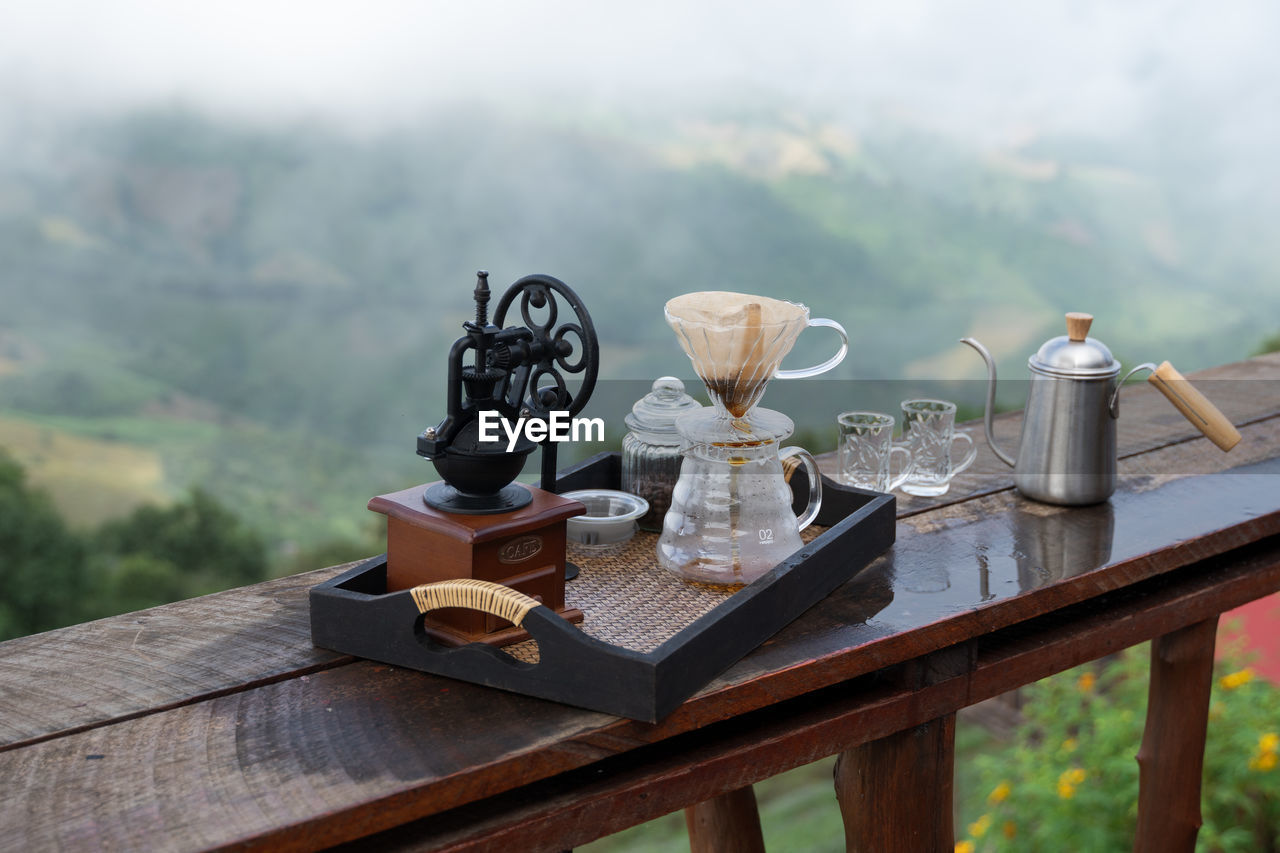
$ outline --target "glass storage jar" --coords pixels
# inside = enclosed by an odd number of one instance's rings
[[[634,404],[632,411],[624,419],[629,431],[623,438],[621,485],[623,491],[638,495],[649,502],[649,510],[638,522],[641,529],[653,532],[661,531],[666,512],[670,504],[671,494],[679,475],[681,460],[681,437],[675,427],[675,417],[703,407],[685,391],[683,382],[675,377],[665,376],[654,381],[650,392]]]

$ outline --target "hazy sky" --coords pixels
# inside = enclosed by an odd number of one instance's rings
[[[1274,44],[1280,32],[1280,4],[1261,0],[1213,2],[1069,2],[1065,0],[881,0],[877,2],[599,2],[595,0],[529,0],[525,2],[270,0],[211,3],[206,0],[42,0],[8,4],[0,13],[0,98],[76,109],[177,97],[223,109],[296,113],[319,110],[378,122],[403,117],[440,98],[521,96],[532,90],[620,103],[629,98],[669,97],[710,87],[760,86],[806,103],[881,102],[957,126],[1012,131],[1023,123],[1100,129],[1122,122],[1172,89],[1215,102],[1239,99],[1243,109],[1257,110],[1256,100],[1276,97]]]

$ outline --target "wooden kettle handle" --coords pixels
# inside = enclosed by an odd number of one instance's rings
[[[539,606],[539,602],[527,595],[504,585],[477,579],[459,579],[436,582],[418,586],[409,591],[420,613],[443,608],[456,607],[477,610],[502,618],[519,627],[529,611]]]
[[[1178,410],[1207,437],[1223,451],[1230,451],[1241,439],[1240,433],[1215,405],[1211,402],[1168,362],[1164,361],[1149,377],[1148,381],[1161,391]]]

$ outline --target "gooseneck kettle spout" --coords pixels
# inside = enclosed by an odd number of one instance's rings
[[[1015,459],[1003,452],[996,444],[993,432],[994,401],[997,382],[996,365],[994,359],[986,348],[973,337],[963,337],[960,342],[968,345],[977,351],[984,360],[988,371],[988,385],[984,418],[985,435],[988,445],[997,457],[1011,467],[1016,467]]]

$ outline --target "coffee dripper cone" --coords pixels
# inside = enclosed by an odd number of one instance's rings
[[[762,397],[769,380],[779,373],[779,366],[809,322],[808,309],[802,305],[764,297],[721,291],[703,291],[684,295],[668,301],[665,311],[666,318],[707,389],[713,404],[720,413],[742,420]]]

